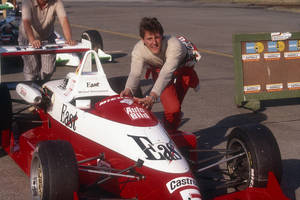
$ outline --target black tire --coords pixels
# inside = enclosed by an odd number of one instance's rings
[[[244,181],[244,182],[236,187],[237,190],[242,190],[248,187],[265,187],[268,182],[268,173],[272,171],[280,184],[282,173],[282,164],[280,151],[277,143],[275,138],[270,130],[266,127],[262,125],[256,125],[254,126],[248,126],[235,128],[230,134],[228,138],[227,146],[227,150],[235,151],[236,153],[227,156],[227,157],[239,154],[240,153],[245,152],[246,154],[242,156],[227,162],[227,167],[231,180]]]
[[[128,77],[126,76],[121,76],[117,77],[113,77],[108,79],[108,81],[111,87],[116,93],[120,94],[120,92],[124,90],[127,80]],[[134,95],[136,97],[142,98],[143,96],[143,95],[142,91],[140,87],[138,87],[138,88]]]
[[[0,128],[0,132],[3,130],[8,129],[10,128],[12,119],[12,103],[10,94],[9,89],[8,89],[6,84],[0,84],[0,97],[1,95],[0,102],[0,119],[1,123]],[[1,136],[0,139],[1,141]]]
[[[98,31],[94,30],[88,30],[84,32],[83,32],[81,36],[82,39],[85,39],[91,42],[92,46],[92,49],[96,51],[97,53],[99,48],[100,49],[103,50],[103,41],[102,37]]]
[[[30,183],[33,199],[34,200],[73,200],[74,192],[77,192],[79,183],[77,161],[72,147],[70,143],[65,141],[43,141],[38,144],[34,152],[31,164],[30,179]]]

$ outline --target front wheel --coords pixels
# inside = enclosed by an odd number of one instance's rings
[[[255,126],[248,126],[235,128],[230,134],[228,138],[227,147],[228,152],[232,152],[226,156],[228,157],[236,156],[238,157],[227,162],[227,168],[231,179],[237,182],[236,189],[238,190],[242,190],[248,187],[265,187],[268,182],[268,176],[269,172],[273,172],[279,183],[281,181],[282,171],[282,164],[280,152],[278,145],[275,138],[270,130],[266,127],[262,125],[257,125]]]
[[[76,158],[71,144],[65,141],[43,141],[38,144],[34,152],[31,164],[30,179],[30,183],[32,194],[33,200],[72,200],[75,191],[76,193],[78,189],[78,171]]]

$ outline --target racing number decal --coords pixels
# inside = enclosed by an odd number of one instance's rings
[[[63,104],[61,113],[61,117],[60,121],[68,127],[74,130],[74,131],[76,130],[76,126],[75,123],[78,118],[77,116],[77,112],[74,114],[73,114],[68,110],[67,105]]]
[[[175,150],[174,145],[173,145],[170,143],[154,145],[149,139],[149,137],[128,135],[130,137],[134,139],[134,140],[141,149],[146,155],[147,156],[146,159],[149,160],[178,160],[182,159],[181,155]]]

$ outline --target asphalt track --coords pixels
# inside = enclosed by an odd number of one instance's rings
[[[299,14],[269,10],[265,7],[251,6],[240,4],[224,4],[202,3],[195,1],[153,1],[149,0],[137,1],[106,1],[98,0],[90,1],[64,0],[65,4],[72,27],[74,38],[79,39],[82,32],[89,29],[95,29],[101,32],[104,40],[104,50],[113,55],[114,62],[102,64],[108,77],[123,76],[129,74],[130,60],[130,53],[133,46],[138,40],[138,23],[143,16],[155,16],[161,21],[167,34],[182,34],[191,39],[200,50],[203,57],[196,69],[200,78],[201,88],[199,92],[189,91],[183,104],[184,120],[180,129],[192,132],[198,136],[199,145],[211,148],[224,147],[227,135],[232,128],[238,125],[253,123],[261,123],[268,127],[274,134],[280,147],[283,165],[283,174],[281,186],[287,197],[300,200],[300,162],[299,158],[300,152],[300,118],[299,114],[300,106],[297,101],[293,104],[282,104],[275,106],[267,106],[262,111],[255,113],[251,111],[237,107],[234,102],[235,91],[234,86],[234,69],[232,51],[232,35],[236,33],[281,32],[295,32],[299,30]],[[8,156],[0,154],[0,200],[18,200],[31,199],[28,178]],[[23,80],[22,68],[14,66],[6,66],[2,71],[2,81],[8,81]],[[75,69],[70,67],[58,67],[53,78],[63,78],[66,73]],[[161,104],[156,104],[153,110],[160,117],[162,110]],[[61,32],[59,25],[57,30]]]

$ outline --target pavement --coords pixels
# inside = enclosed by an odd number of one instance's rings
[[[196,134],[200,145],[209,148],[223,148],[226,144],[226,136],[235,126],[252,123],[260,123],[268,127],[273,133],[278,143],[281,152],[283,167],[283,175],[281,185],[282,189],[286,196],[293,200],[300,199],[300,176],[298,172],[300,167],[300,119],[299,114],[300,108],[299,101],[292,104],[267,105],[259,112],[253,112],[249,110],[237,107],[234,102],[235,91],[234,80],[234,67],[232,49],[232,35],[238,33],[277,32],[299,32],[299,15],[296,13],[269,9],[265,6],[221,3],[206,3],[195,1],[153,1],[149,0],[133,1],[107,1],[97,0],[91,1],[65,0],[65,5],[71,25],[74,38],[80,38],[81,33],[88,29],[98,30],[102,34],[104,41],[104,50],[112,54],[114,61],[110,63],[103,63],[103,67],[108,77],[123,76],[128,75],[130,68],[130,53],[134,45],[138,40],[138,33],[137,29],[139,21],[143,16],[155,16],[161,21],[167,34],[182,34],[192,40],[199,49],[203,57],[196,69],[200,79],[200,92],[189,91],[182,106],[184,117],[181,129]],[[30,199],[30,193],[28,179],[11,159],[3,154],[0,158],[0,200],[19,200]],[[22,68],[18,66],[6,66],[5,72],[2,76],[2,81],[23,80]],[[53,78],[63,78],[67,72],[74,71],[72,67],[61,66],[57,68]],[[160,104],[156,104],[153,109],[155,114],[160,117],[163,110]],[[144,88],[149,87],[148,82],[144,82]],[[61,33],[59,24],[56,29]]]

